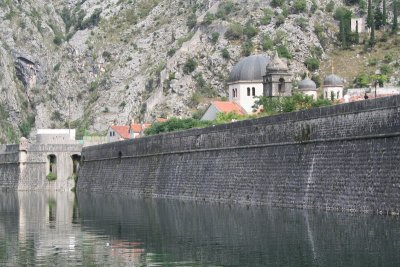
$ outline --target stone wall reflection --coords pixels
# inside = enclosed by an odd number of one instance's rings
[[[94,195],[78,194],[79,209],[84,229],[100,231],[105,235],[109,235],[114,241],[135,242],[142,244],[145,251],[155,253],[164,253],[177,262],[193,261],[221,265],[240,266],[346,266],[353,262],[360,266],[369,266],[372,261],[374,266],[389,266],[400,262],[398,252],[400,235],[398,218],[366,215],[357,215],[316,211],[286,209],[282,210],[263,207],[230,206],[226,204],[156,199],[137,199],[126,196],[106,195]]]

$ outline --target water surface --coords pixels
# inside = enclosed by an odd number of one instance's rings
[[[20,192],[16,193],[0,192],[0,266],[179,266],[400,266],[400,222],[398,217],[270,208],[202,202],[136,198],[122,195],[107,195],[62,193]]]

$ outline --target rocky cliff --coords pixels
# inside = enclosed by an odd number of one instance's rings
[[[187,117],[206,106],[208,99],[227,96],[226,81],[230,69],[242,56],[252,53],[272,54],[277,47],[284,56],[293,58],[289,61],[290,68],[297,77],[305,72],[304,60],[311,57],[324,58],[326,50],[336,42],[337,23],[333,18],[328,5],[341,5],[338,1],[308,0],[281,1],[277,0],[164,0],[71,0],[67,1],[19,0],[3,0],[0,4],[0,142],[12,142],[22,134],[26,135],[34,128],[71,126],[79,129],[80,135],[86,130],[93,132],[102,132],[113,122],[143,121],[162,116],[178,116]]]

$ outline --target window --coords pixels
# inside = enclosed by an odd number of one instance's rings
[[[325,97],[327,100],[328,96],[328,92],[325,92]]]
[[[278,90],[279,94],[285,91],[285,80],[282,78],[279,79]]]
[[[112,136],[112,132],[110,130],[110,138]]]
[[[250,96],[250,88],[248,86],[247,91],[247,96]]]
[[[233,97],[237,97],[238,96],[237,89],[238,88],[234,88],[232,91],[232,93]]]
[[[341,98],[340,97],[340,93],[341,92],[337,91],[337,99]]]
[[[256,88],[252,87],[252,96],[255,96],[255,89]]]

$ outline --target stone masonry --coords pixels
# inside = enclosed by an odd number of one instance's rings
[[[339,105],[239,122],[211,127],[89,147],[83,149],[83,165],[79,172],[78,191],[113,192],[126,192],[139,195],[249,203],[275,206],[399,214],[400,210],[400,166],[400,96],[391,97]]]

